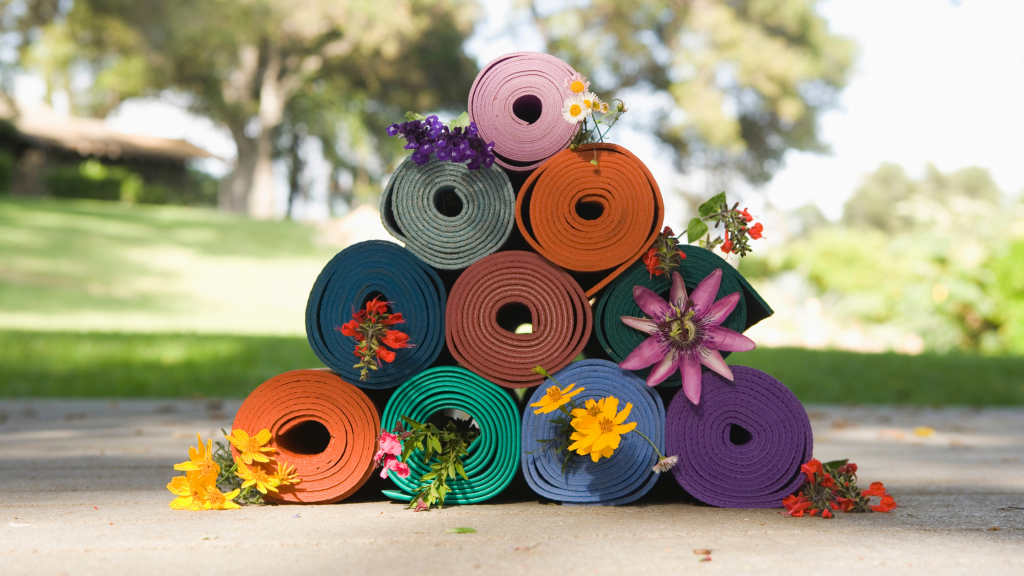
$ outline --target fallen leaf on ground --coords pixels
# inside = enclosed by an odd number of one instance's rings
[[[478,532],[475,529],[467,527],[456,527],[454,528],[450,528],[444,532],[447,533],[474,533]]]
[[[935,434],[935,429],[931,427],[927,426],[918,426],[913,429],[914,435],[923,437],[927,437],[931,436]]]
[[[999,531],[1000,529],[1000,528],[996,526],[993,526],[989,528],[988,531]]]
[[[713,552],[712,551],[711,549],[695,549],[692,553],[699,555],[709,555]]]

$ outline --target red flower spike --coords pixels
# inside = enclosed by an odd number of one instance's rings
[[[823,487],[831,489],[836,487],[836,484],[831,475],[825,474],[821,484]]]
[[[832,518],[835,516],[834,515],[830,510],[826,508],[821,511],[821,514],[822,518]]]
[[[360,323],[355,320],[352,320],[342,325],[341,327],[336,329],[346,336],[352,337],[359,341],[363,340],[363,335],[358,332]]]
[[[662,232],[663,237],[664,236],[675,236],[674,232],[672,230],[669,226],[665,226]]]
[[[727,253],[727,254],[731,252],[733,247],[733,243],[729,240],[729,236],[728,231],[725,231],[724,238],[725,236],[725,240],[720,249],[723,253]]]
[[[887,495],[882,497],[881,503],[878,505],[874,505],[869,507],[875,512],[886,513],[898,507],[898,506],[893,497]]]
[[[680,250],[678,253],[681,259],[686,259],[687,257],[685,253],[684,252]]]
[[[395,353],[385,348],[381,347],[382,348],[378,348],[376,353],[377,357],[386,362],[391,363],[395,358]]]
[[[401,312],[397,312],[390,314],[388,318],[381,321],[383,325],[389,326],[400,323],[404,323],[404,319]]]
[[[754,219],[753,218],[748,212],[748,208],[744,208],[742,211],[738,211],[743,217],[746,222],[750,222]]]
[[[756,240],[762,238],[763,229],[763,225],[761,223],[757,223],[748,230],[748,234],[751,238]]]
[[[660,261],[656,249],[652,247],[648,251],[643,257],[643,261],[650,275],[661,275],[662,271],[658,268]]]
[[[840,474],[856,474],[858,468],[855,463],[849,463],[839,468],[837,472]]]

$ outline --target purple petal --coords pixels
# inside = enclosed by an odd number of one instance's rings
[[[722,271],[720,268],[715,270],[704,279],[703,279],[692,293],[691,296],[698,314],[708,311],[716,298],[720,284],[722,275]]]
[[[674,372],[678,365],[676,361],[675,354],[668,354],[653,368],[646,381],[648,386],[655,386],[659,384]]]
[[[620,367],[629,370],[639,370],[650,366],[665,357],[667,352],[656,336],[651,336],[645,340],[627,356],[627,358],[619,364]]]
[[[706,322],[716,326],[720,325],[726,319],[736,306],[740,298],[739,292],[735,292],[719,300],[712,305],[710,309],[704,317]]]
[[[673,271],[672,276],[672,285],[670,293],[670,299],[678,309],[685,309],[685,303],[687,296],[686,286],[682,277],[678,272]]]
[[[749,351],[756,348],[756,344],[749,338],[737,332],[727,328],[719,326],[709,326],[704,329],[707,336],[705,344],[708,348],[726,351],[737,352]]]
[[[732,382],[734,378],[731,370],[717,350],[709,349],[705,349],[699,362]]]
[[[699,360],[696,354],[688,354],[683,357],[680,370],[682,381],[683,391],[687,398],[695,405],[699,404],[702,380],[701,365]]]
[[[653,291],[643,286],[635,286],[633,289],[634,300],[644,313],[652,318],[657,319],[663,318],[670,313],[671,309],[666,301]]]
[[[631,327],[649,334],[653,334],[658,331],[657,326],[654,322],[648,319],[644,319],[626,316],[620,316],[622,322]]]

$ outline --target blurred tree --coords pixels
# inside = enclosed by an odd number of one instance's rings
[[[715,171],[738,172],[754,184],[768,181],[779,168],[785,150],[828,151],[819,138],[817,119],[822,111],[834,105],[838,92],[844,87],[855,55],[853,41],[831,34],[824,19],[816,13],[817,0],[592,0],[583,7],[569,0],[554,3],[524,0],[551,52],[565,59],[593,80],[595,92],[618,94],[627,88],[644,87],[671,97],[672,107],[657,119],[656,135],[675,149],[682,168],[692,164]]]
[[[846,204],[842,225],[821,227],[744,265],[742,270],[768,276],[787,270],[798,270],[831,302],[830,310],[841,318],[912,331],[922,338],[930,349],[944,351],[956,348],[975,351],[1024,350],[1024,281],[1020,264],[1024,259],[1024,241],[1008,242],[1015,220],[1024,225],[1022,215],[1006,211],[1001,193],[986,169],[972,167],[945,174],[930,164],[919,181],[908,177],[900,166],[883,163]]]
[[[333,136],[362,132],[385,123],[376,116],[407,109],[428,110],[463,107],[465,95],[477,69],[461,50],[477,12],[468,0],[185,0],[142,2],[127,0],[0,0],[7,16],[0,21],[7,30],[22,34],[22,63],[64,87],[76,70],[87,70],[93,80],[80,99],[101,115],[126,99],[171,90],[188,96],[193,110],[227,126],[239,150],[233,174],[221,194],[220,207],[267,219],[274,213],[272,158],[283,143],[274,137],[288,118],[300,123],[308,119],[363,123],[359,126],[306,124],[305,132],[289,127],[282,132],[324,139],[325,150],[340,162]],[[395,146],[375,130],[369,145],[387,162]],[[70,55],[65,49],[69,36],[78,52]]]

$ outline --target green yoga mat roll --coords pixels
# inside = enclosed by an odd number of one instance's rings
[[[470,504],[486,501],[504,490],[517,472],[519,464],[521,417],[514,401],[507,391],[465,369],[456,367],[435,367],[421,373],[397,388],[387,404],[381,422],[386,429],[393,430],[402,415],[423,423],[438,412],[448,409],[460,410],[470,415],[479,427],[481,434],[470,446],[463,464],[469,480],[460,478],[448,483],[452,490],[444,504]],[[420,477],[429,472],[429,466],[422,462],[422,451],[416,450],[408,459],[411,473],[405,480],[392,473],[388,475],[400,490],[383,490],[386,496],[397,500],[410,501],[420,484]]]
[[[633,299],[632,288],[638,285],[649,288],[667,299],[671,286],[671,279],[669,275],[651,277],[642,261],[638,261],[606,288],[599,297],[595,309],[595,332],[604,351],[616,362],[621,362],[649,336],[626,325],[621,321],[620,316],[646,317]],[[723,273],[717,299],[739,291],[742,296],[734,310],[722,325],[740,333],[759,321],[772,315],[773,311],[742,276],[724,260],[709,250],[695,246],[684,245],[679,246],[687,256],[679,269],[689,293],[715,269],[721,268]],[[681,386],[681,378],[678,371],[660,385],[666,386]],[[646,380],[651,368],[634,372]],[[722,352],[724,358],[729,352]]]
[[[462,163],[442,162],[432,157],[427,164],[420,166],[408,158],[401,163],[383,191],[381,202],[381,221],[389,233],[430,266],[439,269],[463,269],[500,248],[508,238],[515,221],[515,195],[507,175],[497,166],[470,170]]]

